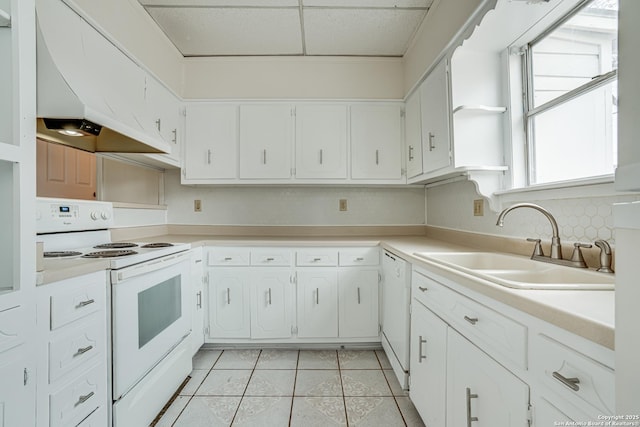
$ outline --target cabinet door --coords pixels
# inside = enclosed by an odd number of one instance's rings
[[[37,139],[37,196],[42,197],[49,197],[96,200],[96,158],[95,154],[66,146]]]
[[[421,116],[420,91],[418,90],[412,96],[407,99],[405,106],[405,141],[407,178],[411,178],[422,173],[423,162],[422,155],[422,129]]]
[[[337,271],[333,268],[315,268],[297,271],[297,294],[298,336],[304,338],[334,338],[338,336],[338,304],[337,281]]]
[[[293,288],[289,269],[258,268],[252,269],[251,280],[251,338],[290,338],[292,326],[293,294]]]
[[[293,131],[292,108],[287,105],[242,105],[240,109],[240,178],[253,179],[282,179],[291,177],[291,154],[293,138]]]
[[[421,97],[422,136],[423,146],[423,172],[428,173],[449,166],[451,162],[450,154],[451,150],[450,146],[449,115],[450,117],[448,73],[446,67],[446,60],[443,59],[433,70],[424,81],[420,89]]]
[[[398,180],[402,179],[402,136],[401,105],[353,105],[351,109],[351,162],[353,179]]]
[[[344,338],[361,337],[377,337],[379,333],[379,326],[378,283],[379,273],[377,269],[343,268],[339,271],[338,281],[339,287],[339,336]]]
[[[171,152],[168,156],[176,160],[180,159],[179,129],[180,117],[180,107],[179,102],[171,92],[152,77],[146,76],[145,105],[148,112],[146,119],[145,127],[149,128],[148,133],[158,137],[165,141],[171,148]]]
[[[25,380],[25,362],[22,358],[9,356],[5,355],[0,355],[0,385],[0,427],[26,426],[35,424],[34,416],[35,412],[34,407],[35,395],[29,395],[30,386],[24,384]],[[33,379],[35,382],[35,374]]]
[[[493,427],[497,426],[522,427],[529,427],[527,414],[529,398],[528,386],[459,334],[450,328],[448,334],[447,396],[447,427],[468,427],[471,422],[474,427]]]
[[[420,303],[414,299],[412,304],[411,317],[411,348],[410,368],[411,376],[410,397],[420,415],[427,426],[444,426],[446,410],[445,391],[446,387],[447,351],[447,324]]]
[[[186,140],[184,166],[186,179],[230,179],[237,178],[237,146],[238,142],[237,115],[237,106],[229,105],[191,104],[186,107],[186,119],[185,136]]]
[[[313,178],[317,179],[330,178],[347,178],[347,106],[324,105],[300,106],[296,108],[296,178]]]
[[[209,293],[208,298],[209,338],[250,338],[250,305],[249,286],[247,282],[247,270],[236,268],[217,268],[209,271]]]
[[[192,315],[192,323],[191,342],[193,355],[197,352],[204,343],[204,309],[203,298],[204,294],[203,283],[203,257],[202,248],[196,248],[192,250],[191,263],[191,280],[193,289],[192,292],[194,299],[192,303],[193,310]]]

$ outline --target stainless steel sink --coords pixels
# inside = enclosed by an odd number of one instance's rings
[[[526,257],[487,252],[452,252],[444,253],[418,252],[413,255],[434,263],[511,288],[524,289],[573,289],[610,290],[614,289],[615,276],[611,274],[599,273],[589,269],[575,268],[544,263],[532,260]]]

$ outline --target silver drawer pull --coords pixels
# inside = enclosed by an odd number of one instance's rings
[[[201,263],[202,261],[202,259],[199,259],[195,260],[195,263]]]
[[[234,258],[230,257],[226,257],[225,256],[224,261],[230,261]]]
[[[82,301],[77,304],[76,308],[81,308],[89,305],[95,303],[95,301],[94,299],[90,299],[88,300]]]
[[[421,292],[425,292],[428,291],[428,288],[424,287],[418,287],[418,288]]]
[[[420,364],[424,358],[425,360],[427,356],[423,354],[422,348],[422,344],[426,344],[427,340],[422,338],[424,337],[423,336],[419,336],[418,350],[419,350],[418,361]]]
[[[556,371],[552,372],[552,376],[566,386],[574,391],[579,391],[579,386],[578,384],[580,383],[579,379],[574,377],[572,378],[567,378],[563,376],[563,375]]]
[[[79,348],[73,356],[74,357],[80,356],[81,355],[93,349],[93,345],[89,345],[89,346],[83,348]]]
[[[275,260],[274,258],[270,257],[268,258],[266,258],[267,263],[268,262],[271,262]]]
[[[479,319],[477,318],[471,318],[467,316],[464,316],[464,320],[465,320],[471,324],[474,325],[477,323]]]
[[[74,406],[76,406],[80,405],[84,403],[88,400],[93,396],[96,394],[94,392],[90,392],[90,393],[86,395],[80,396],[78,400]]]
[[[467,422],[467,427],[471,427],[472,426],[472,422],[476,421],[477,422],[478,421],[478,417],[476,417],[472,416],[471,412],[471,399],[473,399],[478,398],[478,394],[473,394],[471,393],[471,389],[467,387],[466,390]]]
[[[312,262],[318,262],[322,260],[322,258],[314,258],[313,257]]]
[[[357,262],[360,261],[364,261],[364,258],[362,257],[358,257],[353,260]]]

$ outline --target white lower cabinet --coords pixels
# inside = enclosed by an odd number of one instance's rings
[[[353,337],[377,337],[379,333],[379,289],[378,285],[379,275],[378,269],[369,269],[350,267],[339,268],[338,276],[339,296],[339,321],[338,330],[339,336],[344,338]]]
[[[208,278],[209,285],[208,290],[208,338],[249,338],[251,333],[250,326],[250,295],[248,283],[248,271],[244,269],[224,267],[211,269]]]
[[[527,385],[463,337],[453,329],[449,329],[447,347],[448,362],[447,369],[447,426],[452,427],[494,427],[498,426],[521,427],[528,427],[528,416],[529,390]]]
[[[109,410],[107,390],[107,288],[106,273],[102,271],[46,285],[37,289],[37,330],[39,346],[38,356],[37,395],[37,425],[51,427],[73,426],[78,425],[107,426],[108,418],[106,414]],[[95,413],[105,415],[99,417]]]
[[[195,354],[204,343],[204,306],[203,302],[204,294],[204,288],[203,284],[204,280],[203,257],[203,252],[201,247],[192,249],[191,255],[191,274],[190,274],[193,292],[192,311],[191,341],[192,353]]]
[[[410,397],[422,419],[427,426],[445,426],[446,403],[447,337],[448,326],[445,322],[416,300],[413,300],[411,314],[411,339],[410,343],[411,355],[410,365],[411,369]]]
[[[298,336],[302,338],[333,338],[338,337],[338,275],[335,268],[310,268],[297,271],[297,287],[298,295],[297,304],[298,326]]]
[[[250,278],[251,296],[251,338],[289,338],[292,333],[294,287],[291,283],[290,269],[283,269],[266,267],[252,269]]]

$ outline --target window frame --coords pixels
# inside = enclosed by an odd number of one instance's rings
[[[535,133],[532,124],[535,117],[554,108],[617,80],[618,76],[617,69],[595,76],[590,81],[534,108],[533,59],[532,47],[537,43],[542,40],[572,18],[594,0],[582,0],[560,18],[523,46],[522,72],[523,106],[524,139],[525,149],[525,187],[569,184],[573,181],[580,181],[599,178],[601,177],[596,175],[559,181],[540,183],[534,182],[535,164],[534,158],[535,142]]]

